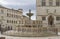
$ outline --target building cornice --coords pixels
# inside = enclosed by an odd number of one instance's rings
[[[12,9],[5,7],[1,5],[0,4],[0,8],[7,9],[15,11],[22,13],[23,12],[18,10],[20,9],[16,10],[12,8]],[[23,10],[22,8],[21,10]]]

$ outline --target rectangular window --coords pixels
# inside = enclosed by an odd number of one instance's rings
[[[46,20],[46,17],[42,17],[42,20]]]
[[[13,19],[12,22],[13,24]]]
[[[9,23],[8,19],[7,22],[8,23]]]
[[[7,14],[7,18],[9,16],[8,12]]]
[[[11,15],[13,17],[14,17],[12,13]]]
[[[35,24],[35,21],[33,21],[33,24]]]
[[[42,2],[42,6],[45,6],[46,5],[45,2]]]
[[[15,21],[14,22],[15,24]]]
[[[1,13],[3,13],[3,10],[1,10]]]
[[[19,21],[19,25],[21,22],[22,21]]]
[[[60,17],[56,17],[56,20],[60,20]]]
[[[42,6],[46,6],[46,1],[44,0],[42,0]]]
[[[53,0],[49,0],[49,6],[52,6],[53,4]]]
[[[46,9],[47,14],[49,11],[49,9]]]
[[[15,21],[15,24],[17,24],[17,21]]]
[[[56,6],[59,6],[59,0],[56,0]]]

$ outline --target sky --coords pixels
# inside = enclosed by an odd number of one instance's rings
[[[33,20],[37,19],[36,18],[36,0],[0,0],[0,5],[4,6],[8,8],[19,9],[23,9],[23,15],[27,15],[25,14],[29,12],[29,9],[31,9],[31,11],[34,15],[32,17]]]

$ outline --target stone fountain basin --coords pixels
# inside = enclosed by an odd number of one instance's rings
[[[2,34],[6,35],[11,36],[23,37],[43,37],[52,36],[56,36],[56,34],[55,33],[47,32],[42,32],[38,33],[34,32],[24,32],[18,31],[20,32],[11,30],[9,31],[7,31]]]

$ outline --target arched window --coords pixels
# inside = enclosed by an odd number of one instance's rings
[[[48,25],[53,25],[54,23],[54,18],[51,14],[48,18]]]

